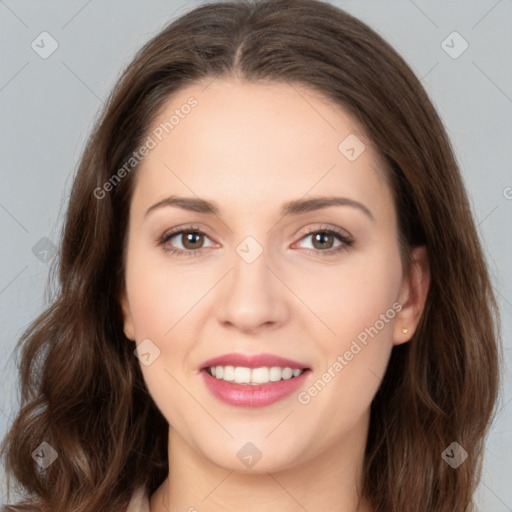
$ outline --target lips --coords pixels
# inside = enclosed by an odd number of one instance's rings
[[[304,371],[297,377],[259,385],[238,384],[213,377],[204,370],[200,372],[203,381],[206,387],[214,397],[225,404],[234,407],[248,407],[252,408],[265,407],[280,401],[291,397],[310,380],[312,374],[310,370]]]
[[[264,407],[289,397],[309,380],[312,373],[311,368],[308,364],[271,354],[251,354],[230,353],[207,360],[197,370],[209,391],[219,400],[229,405],[239,407]],[[264,367],[271,367],[290,368],[294,370],[303,370],[298,376],[255,385],[239,383],[216,378],[207,371],[209,367],[242,367],[254,369]]]
[[[206,361],[200,366],[199,370],[201,371],[207,368],[215,366],[228,366],[253,368],[266,367],[288,367],[292,369],[312,369],[305,363],[296,361],[271,354],[264,353],[252,355],[236,353],[230,353],[213,358]]]

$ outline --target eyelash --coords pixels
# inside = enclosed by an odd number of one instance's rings
[[[352,237],[332,228],[326,228],[322,227],[304,233],[300,239],[301,240],[311,235],[320,233],[330,235],[334,235],[342,242],[341,246],[323,251],[316,249],[304,249],[311,254],[325,256],[331,256],[348,250],[354,245],[354,240]],[[180,256],[189,257],[199,256],[206,248],[202,248],[191,250],[184,250],[164,247],[166,243],[177,235],[185,233],[190,233],[199,234],[207,236],[201,229],[195,226],[190,226],[183,228],[177,228],[173,230],[165,232],[158,240],[158,245],[163,247],[163,250],[172,255],[176,255]]]

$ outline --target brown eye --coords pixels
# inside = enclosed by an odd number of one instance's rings
[[[209,240],[206,234],[197,228],[190,227],[187,229],[177,229],[166,233],[159,239],[158,244],[167,252],[173,254],[187,256],[192,256],[199,255],[205,248],[204,246],[205,240]],[[213,246],[213,242],[209,245]]]
[[[301,241],[306,239],[311,238],[312,242],[312,248],[305,248],[306,251],[316,255],[327,256],[337,254],[350,248],[354,244],[354,240],[350,235],[336,231],[332,229],[318,229],[305,234],[301,239]],[[339,240],[338,244],[334,245],[336,240]]]
[[[199,249],[204,241],[204,235],[201,233],[193,231],[184,231],[181,235],[181,240],[184,247],[191,250]]]
[[[323,249],[331,249],[334,242],[335,236],[326,232],[318,232],[313,235],[313,246],[318,249],[322,250]]]

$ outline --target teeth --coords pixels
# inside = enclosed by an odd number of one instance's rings
[[[282,380],[287,380],[300,375],[304,371],[299,369],[292,369],[288,367],[283,368],[279,367],[263,367],[255,368],[224,366],[215,366],[207,369],[212,376],[216,378],[237,383],[255,385]]]

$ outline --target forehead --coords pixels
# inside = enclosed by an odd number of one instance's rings
[[[258,84],[232,80],[215,80],[190,86],[176,92],[164,105],[148,131],[154,146],[143,159],[137,173],[137,180],[133,200],[134,208],[142,208],[172,193],[213,199],[238,208],[269,208],[275,203],[279,205],[285,200],[310,195],[343,195],[390,210],[391,195],[384,178],[383,162],[357,122],[339,106],[318,93],[302,85],[283,83]]]

